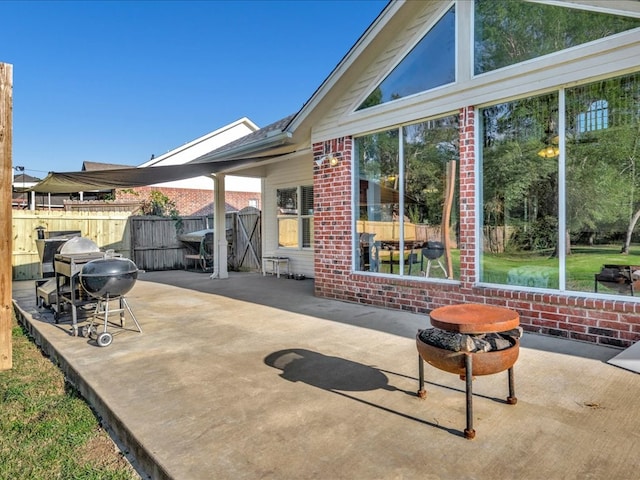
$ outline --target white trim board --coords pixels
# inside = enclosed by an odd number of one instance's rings
[[[610,359],[607,363],[632,371],[640,374],[640,342],[638,342],[633,345],[614,357]]]

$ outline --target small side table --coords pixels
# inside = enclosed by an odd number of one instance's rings
[[[262,267],[263,277],[266,273],[276,274],[278,279],[280,278],[281,270],[281,264],[286,268],[286,274],[289,275],[289,258],[281,256],[263,256],[262,261]],[[267,267],[270,263],[270,268],[269,272],[267,272]]]

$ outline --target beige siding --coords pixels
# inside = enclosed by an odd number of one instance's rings
[[[471,71],[473,38],[467,28],[472,17],[473,2],[457,2],[458,44],[457,83],[357,112],[353,111],[365,97],[395,66],[430,27],[436,18],[449,4],[441,2],[428,3],[415,2],[416,7],[421,4],[421,9],[403,26],[398,28],[397,36],[359,76],[345,91],[335,105],[314,127],[312,134],[312,143],[348,135],[356,135],[422,119],[456,112],[463,107],[510,100],[516,97],[551,90],[563,85],[589,81],[600,76],[609,76],[614,72],[621,74],[637,69],[637,58],[640,53],[640,36],[637,31],[626,32],[560,52],[474,77]],[[592,6],[597,5],[599,11],[615,12],[612,8],[614,1],[585,2]],[[629,12],[637,16],[640,2],[615,2],[616,7],[626,6]]]
[[[276,190],[280,188],[288,188],[313,184],[313,157],[308,154],[301,157],[278,163],[269,166],[264,188],[263,229],[263,256],[275,255],[289,257],[291,272],[300,273],[313,278],[313,249],[278,248],[277,225]]]

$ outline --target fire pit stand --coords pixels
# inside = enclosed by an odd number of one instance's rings
[[[519,355],[519,337],[509,338],[510,347],[490,351],[456,351],[427,343],[421,339],[422,329],[416,336],[417,347],[419,354],[419,384],[418,397],[425,398],[427,393],[424,387],[424,362],[444,371],[460,375],[460,378],[465,380],[466,392],[466,427],[464,431],[465,438],[472,439],[476,436],[473,424],[472,380],[474,376],[488,375],[508,370],[508,382],[509,394],[505,402],[512,405],[518,403],[515,394],[513,367]],[[435,309],[430,313],[431,324],[437,330],[470,336],[486,334],[493,334],[518,329],[519,325],[519,314],[509,308],[478,304],[463,304],[443,307]]]

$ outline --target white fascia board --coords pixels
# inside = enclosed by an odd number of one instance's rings
[[[186,163],[207,153],[223,146],[242,137],[259,130],[258,126],[246,117],[243,118],[207,134],[162,155],[154,158],[138,166],[140,168],[169,165],[173,165]]]
[[[583,10],[612,14],[624,15],[635,14],[640,15],[640,2],[637,0],[527,0],[532,3],[538,3],[569,8],[575,8]]]
[[[278,130],[270,133],[267,137],[220,152],[210,155],[205,154],[197,158],[198,162],[193,163],[201,163],[223,159],[235,159],[244,156],[257,156],[261,153],[277,147],[289,144],[292,134],[288,131],[280,131]]]

